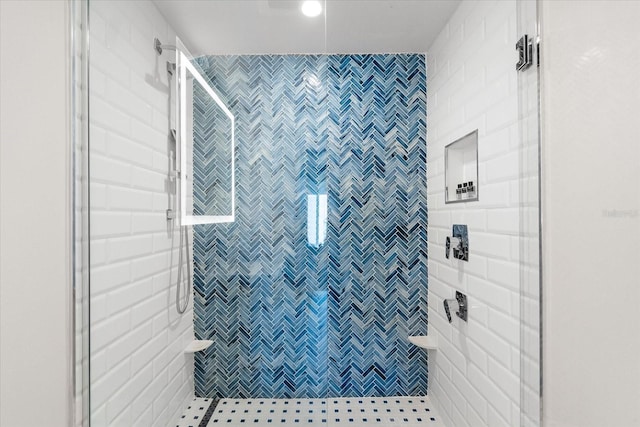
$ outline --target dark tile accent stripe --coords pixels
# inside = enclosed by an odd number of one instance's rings
[[[219,401],[219,399],[212,399],[212,400],[198,427],[207,427],[207,426],[212,415]]]

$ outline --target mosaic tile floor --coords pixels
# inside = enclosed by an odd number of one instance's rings
[[[226,426],[231,427],[250,426],[284,426],[321,425],[330,427],[349,426],[370,426],[389,427],[393,426],[414,427],[444,427],[427,397],[392,397],[388,398],[340,398],[318,399],[224,399],[219,402],[206,425],[208,427]]]
[[[213,413],[215,406],[213,403],[214,400],[209,398],[194,398],[182,415],[177,424],[176,427],[206,427],[209,416]]]

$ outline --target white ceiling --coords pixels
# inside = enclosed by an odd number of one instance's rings
[[[301,0],[155,0],[156,5],[194,55],[213,54],[299,54],[322,53],[379,53],[426,52],[458,5],[461,0],[323,0],[324,13],[316,18],[305,17],[300,11]]]

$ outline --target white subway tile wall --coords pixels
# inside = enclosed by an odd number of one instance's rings
[[[520,323],[521,201],[520,190],[525,173],[521,167],[523,146],[519,141],[518,116],[518,87],[515,66],[517,55],[515,50],[517,19],[516,1],[463,1],[427,54],[428,149],[427,154],[429,225],[429,334],[438,336],[440,347],[429,360],[429,394],[446,424],[452,427],[513,426],[520,424]],[[479,131],[479,202],[444,205],[444,146],[476,129]],[[453,224],[467,224],[469,228],[469,263],[445,258],[445,237],[451,233]],[[469,306],[468,324],[454,316],[452,324],[447,323],[442,299],[453,297],[457,289],[467,294]]]
[[[129,1],[125,2],[91,2],[90,7],[90,141],[91,311],[91,384],[92,426],[156,426],[174,424],[193,396],[193,357],[182,352],[193,338],[193,303],[185,314],[179,316],[174,308],[178,231],[167,225],[164,212],[170,205],[168,118],[169,93],[166,61],[174,59],[171,50],[158,57],[153,47],[154,36],[166,43],[174,44],[175,34],[151,1]]]

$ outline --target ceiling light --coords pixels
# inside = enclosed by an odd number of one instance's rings
[[[307,0],[302,3],[301,10],[304,15],[308,17],[316,17],[322,13],[322,6],[319,0]]]

